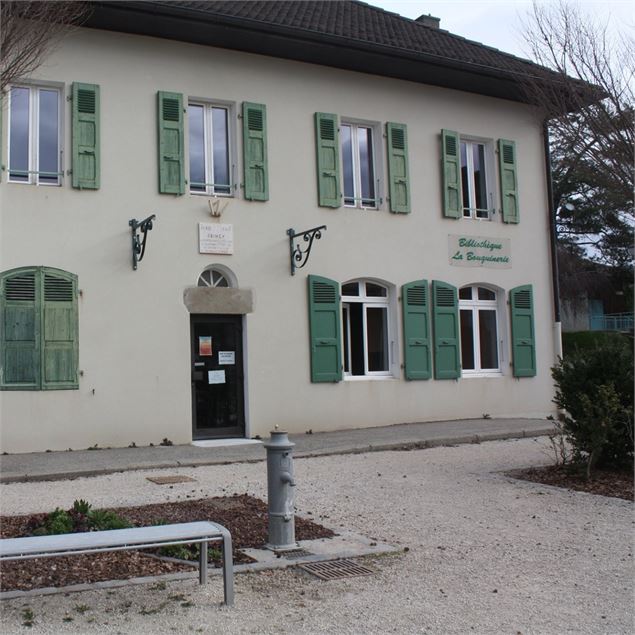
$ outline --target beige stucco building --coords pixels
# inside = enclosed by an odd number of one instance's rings
[[[3,102],[0,201],[0,250],[2,355],[0,370],[1,450],[11,452],[190,442],[194,439],[264,436],[276,424],[294,433],[456,418],[545,416],[553,411],[550,369],[556,359],[559,338],[554,313],[545,149],[540,113],[524,99],[513,64],[532,66],[476,44],[490,65],[431,54],[406,47],[342,37],[314,24],[310,32],[290,21],[279,5],[345,5],[356,20],[396,20],[408,32],[437,39],[450,50],[454,35],[358,3],[278,3],[276,16],[225,15],[212,3],[174,3],[160,20],[161,4],[123,3],[100,4],[86,26],[73,31],[34,74],[13,86]],[[299,232],[326,225],[313,243],[308,262],[291,276],[290,227]],[[145,234],[129,225],[154,215],[142,259],[133,270],[132,234],[142,242]],[[291,244],[307,248],[301,234]]]

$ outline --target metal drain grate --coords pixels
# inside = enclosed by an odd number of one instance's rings
[[[302,548],[296,548],[298,549],[280,550],[276,550],[275,552],[278,557],[282,557],[288,559],[296,559],[314,555],[314,554]]]
[[[298,565],[298,567],[324,580],[328,580],[346,578],[373,574],[375,571],[349,560],[334,560],[336,561],[317,562]]]

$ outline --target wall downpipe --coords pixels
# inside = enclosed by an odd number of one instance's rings
[[[551,262],[552,285],[554,316],[553,331],[554,353],[554,364],[558,363],[559,358],[562,358],[563,353],[562,342],[562,332],[559,287],[559,279],[557,245],[556,220],[556,210],[553,193],[552,171],[549,138],[549,129],[546,119],[543,123],[543,135],[548,206]]]

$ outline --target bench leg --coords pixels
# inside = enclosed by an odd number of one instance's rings
[[[206,541],[200,543],[199,570],[199,582],[201,585],[206,583],[207,579],[208,569],[208,542]]]
[[[224,603],[229,606],[233,606],[234,602],[234,575],[233,566],[232,543],[231,535],[229,531],[223,528],[222,534],[223,538],[223,570],[224,592]]]

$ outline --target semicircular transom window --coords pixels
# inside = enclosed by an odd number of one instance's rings
[[[207,269],[200,275],[197,283],[199,287],[226,288],[231,286],[227,277],[219,271],[215,269]]]

